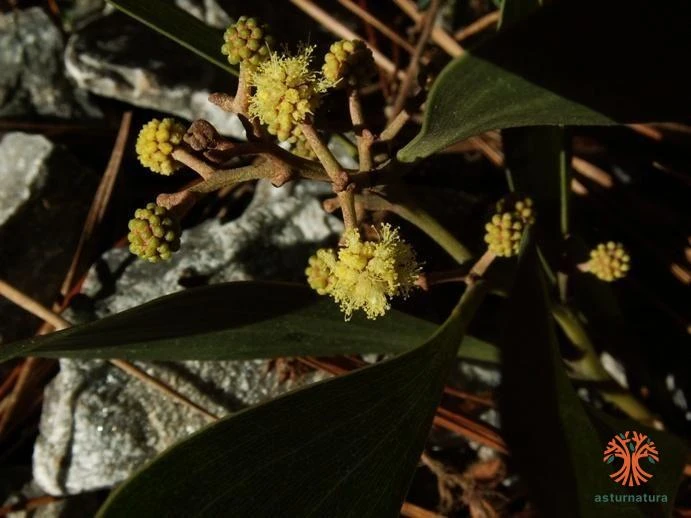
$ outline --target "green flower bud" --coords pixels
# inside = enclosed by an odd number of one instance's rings
[[[376,73],[376,69],[371,51],[362,40],[342,40],[331,44],[330,52],[325,55],[325,62],[322,69],[325,78],[339,87],[350,86],[354,87],[363,85],[370,81]]]
[[[241,16],[235,23],[228,27],[224,34],[224,43],[221,49],[222,53],[227,56],[229,63],[233,65],[241,64],[254,68],[261,63],[269,58],[270,54],[270,49],[274,44],[274,39],[268,32],[268,24],[262,24],[255,18],[249,18],[245,16]]]
[[[149,203],[145,208],[135,210],[134,218],[129,221],[128,227],[130,231],[128,237],[130,251],[141,258],[153,263],[171,258],[173,252],[179,250],[181,230],[179,223],[170,213],[167,209],[154,203]]]

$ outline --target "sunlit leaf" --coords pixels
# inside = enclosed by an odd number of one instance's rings
[[[268,517],[285,516],[374,517],[397,517],[424,444],[459,342],[484,292],[483,285],[470,289],[439,331],[422,346],[388,361],[307,388],[225,419],[212,425],[163,453],[111,495],[98,515],[102,518],[141,516],[178,516],[183,517],[229,516]]]
[[[221,52],[223,37],[222,32],[207,25],[185,11],[164,0],[108,0],[113,6],[158,32],[164,35],[217,66],[232,74],[237,75],[238,71],[236,67],[231,66]]]
[[[684,120],[691,116],[691,76],[682,73],[677,64],[686,61],[691,36],[688,30],[688,21],[691,17],[691,4],[685,0],[670,0],[660,3],[643,0],[555,0],[525,19],[511,25],[490,40],[471,50],[448,65],[436,81],[428,98],[422,130],[417,137],[399,152],[398,158],[405,162],[427,156],[456,142],[488,130],[532,125],[608,125],[629,122]]]
[[[235,282],[185,290],[92,323],[77,326],[58,332],[4,345],[0,350],[0,361],[17,356],[31,356],[78,358],[120,358],[146,360],[231,360],[296,356],[327,356],[358,353],[398,353],[410,350],[435,331],[435,324],[392,310],[384,317],[374,321],[357,316],[347,323],[335,303],[326,297],[320,297],[304,285],[264,282]],[[496,362],[498,356],[496,346],[469,336],[458,351],[461,357],[487,362]]]

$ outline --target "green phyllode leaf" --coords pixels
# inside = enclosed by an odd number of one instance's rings
[[[456,142],[488,130],[532,125],[606,125],[634,122],[683,120],[691,115],[691,76],[684,75],[675,64],[685,62],[689,41],[688,21],[691,17],[691,4],[685,0],[670,0],[660,3],[643,0],[556,0],[526,18],[510,25],[490,40],[460,57],[447,66],[434,84],[428,100],[422,129],[418,136],[398,153],[399,160],[408,162],[425,157]]]
[[[264,517],[287,516],[368,516],[380,518],[397,516],[423,447],[459,342],[476,308],[484,297],[484,285],[469,289],[442,327],[421,346],[398,357],[301,390],[219,421],[164,452],[111,495],[98,514],[102,518],[141,516],[241,516]]]
[[[350,322],[344,322],[343,316],[331,299],[317,295],[305,286],[286,283],[251,281],[219,284],[178,292],[95,322],[77,326],[58,332],[8,344],[0,348],[0,362],[21,355],[64,358],[119,358],[143,360],[233,360],[295,356],[324,356],[361,353],[400,353],[410,350],[434,332],[436,325],[394,310],[375,322],[356,315]],[[486,362],[497,362],[498,354],[496,346],[468,335],[459,350],[460,357]]]
[[[108,0],[113,6],[146,25],[171,39],[215,65],[236,76],[239,72],[236,67],[231,66],[221,52],[223,37],[222,31],[212,28],[172,3],[164,0]]]
[[[631,421],[615,419],[595,410],[586,410],[572,387],[562,361],[550,309],[546,287],[535,246],[529,246],[520,260],[515,284],[509,300],[502,344],[502,386],[500,390],[500,409],[502,417],[502,428],[518,470],[529,487],[533,500],[543,516],[576,517],[601,517],[662,516],[670,514],[687,451],[683,443],[670,435]],[[636,431],[644,433],[655,442],[660,453],[660,463],[646,470],[653,473],[653,478],[642,488],[625,488],[609,478],[623,462],[617,458],[614,466],[608,466],[603,456],[606,445],[615,434]],[[667,496],[667,503],[602,503],[602,495],[636,495],[642,493]]]

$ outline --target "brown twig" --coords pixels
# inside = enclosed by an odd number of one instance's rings
[[[65,329],[71,326],[70,322],[4,281],[0,280],[0,295],[4,296],[9,300],[22,308],[52,325],[57,330]],[[110,363],[118,368],[142,381],[167,396],[210,419],[218,419],[218,417],[209,412],[187,398],[171,387],[126,361],[111,358]]]
[[[432,30],[431,36],[433,41],[452,57],[458,57],[464,53],[464,49],[442,28],[438,26]],[[419,12],[414,2],[410,0],[393,0],[416,24],[421,24],[424,15]]]
[[[612,176],[593,164],[581,158],[573,156],[572,161],[572,166],[574,170],[605,188],[609,188],[613,187],[614,183]]]
[[[301,127],[303,134],[331,180],[333,189],[339,200],[343,216],[344,223],[346,230],[351,229],[356,229],[358,225],[353,192],[353,184],[351,184],[349,175],[339,163],[328,148],[323,142],[312,125],[308,123],[303,123]]]
[[[454,35],[454,39],[459,42],[488,28],[494,25],[496,25],[500,18],[501,12],[497,10],[487,14],[476,20],[467,26],[457,31]]]
[[[215,169],[204,161],[183,147],[178,147],[173,151],[171,156],[177,161],[188,167],[200,175],[205,181],[211,178],[215,172]]]
[[[392,118],[397,116],[403,109],[411,89],[418,75],[420,59],[430,37],[436,22],[436,17],[440,4],[440,0],[432,0],[424,16],[422,30],[414,52],[411,58],[392,109]]]
[[[389,123],[385,129],[381,133],[379,137],[380,141],[389,141],[393,139],[403,128],[410,118],[410,114],[405,110],[401,110]]]
[[[433,512],[416,505],[408,502],[404,502],[402,507],[400,511],[401,516],[408,518],[444,518],[444,516]]]
[[[0,517],[13,513],[28,512],[49,504],[61,501],[65,498],[64,497],[60,497],[48,495],[27,499],[14,504],[7,505],[0,508]]]
[[[354,14],[362,19],[366,23],[374,27],[393,42],[401,47],[411,54],[413,54],[415,50],[413,46],[401,37],[394,31],[366,10],[362,8],[350,0],[338,0],[340,3]]]
[[[370,171],[373,166],[371,148],[374,141],[374,137],[372,133],[366,126],[363,114],[359,93],[357,88],[352,88],[348,95],[350,115],[356,137],[358,152],[359,168],[360,172]]]
[[[315,4],[310,0],[291,0],[291,2],[322,25],[340,38],[352,40],[355,39],[362,39],[359,35],[349,29],[344,25]],[[389,59],[376,49],[371,49],[375,63],[387,73],[392,74],[396,72],[396,66]]]
[[[100,182],[90,208],[76,249],[70,267],[61,287],[61,293],[64,297],[70,290],[80,267],[91,259],[93,240],[96,230],[102,222],[106,212],[120,168],[131,126],[132,112],[127,110],[122,116],[119,130],[104,174]]]

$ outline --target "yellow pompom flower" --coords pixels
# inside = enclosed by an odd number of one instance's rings
[[[332,274],[336,261],[336,256],[334,251],[330,249],[319,249],[316,254],[309,259],[308,266],[305,271],[309,286],[313,289],[320,295],[325,295],[330,292],[332,284]]]
[[[182,164],[176,161],[170,156],[176,146],[181,143],[185,132],[185,126],[171,118],[166,118],[162,120],[153,119],[143,127],[139,133],[136,143],[136,150],[140,163],[155,173],[169,175],[181,168]]]
[[[329,84],[320,74],[310,69],[313,47],[306,47],[297,56],[281,56],[272,52],[270,59],[262,63],[252,75],[250,81],[255,90],[250,101],[250,115],[257,118],[267,126],[268,131],[282,141],[295,142],[301,133],[299,125],[309,120],[320,103],[320,94],[324,92]]]
[[[367,83],[376,74],[376,70],[371,50],[367,46],[362,40],[342,40],[332,44],[329,51],[325,56],[325,62],[322,69],[325,78],[340,87],[351,86],[361,86]]]
[[[484,239],[488,246],[488,250],[501,257],[510,257],[518,254],[524,230],[535,222],[535,213],[532,200],[527,197],[516,198],[515,196],[509,196],[499,201],[496,206],[496,212],[485,226],[486,233]]]
[[[626,276],[630,268],[630,257],[621,243],[616,243],[612,241],[600,244],[590,252],[590,259],[586,264],[586,270],[602,280],[608,282],[612,282]]]
[[[336,252],[327,249],[321,250],[311,259],[307,273],[310,286],[319,293],[330,295],[339,306],[349,321],[354,311],[362,310],[370,320],[385,315],[390,308],[390,300],[397,296],[407,297],[419,276],[420,268],[412,247],[400,238],[398,230],[385,223],[380,227],[380,241],[362,241],[359,232],[353,229],[347,231],[344,236],[343,247]]]
[[[292,147],[291,152],[296,155],[309,160],[316,160],[316,155],[304,136],[301,132],[299,132]]]

